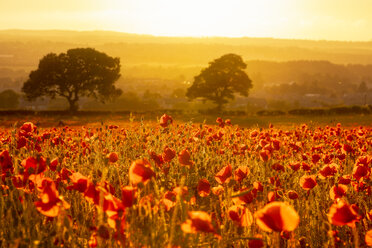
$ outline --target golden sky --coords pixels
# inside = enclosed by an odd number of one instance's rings
[[[372,0],[231,0],[0,0],[0,29],[54,29],[77,30],[108,30],[132,33],[172,36],[194,36],[263,37],[309,39],[344,40],[372,40]]]

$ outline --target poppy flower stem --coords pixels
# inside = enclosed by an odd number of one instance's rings
[[[281,248],[281,239],[280,232],[275,232],[275,243],[276,243],[274,247]]]
[[[356,248],[359,248],[359,236],[355,223],[353,227],[352,226],[352,230],[354,241],[353,239],[354,243],[354,247]]]

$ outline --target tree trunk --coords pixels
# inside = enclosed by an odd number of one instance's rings
[[[69,103],[69,112],[72,113],[76,113],[78,110],[78,106],[77,101],[79,100],[75,99],[67,99]]]
[[[215,109],[218,115],[219,114],[222,112],[223,108],[223,104],[220,100],[220,102],[216,102],[217,105]]]

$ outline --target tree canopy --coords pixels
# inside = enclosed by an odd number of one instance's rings
[[[195,77],[192,86],[187,91],[186,96],[190,99],[203,98],[201,99],[213,101],[217,106],[217,110],[221,110],[224,104],[228,103],[228,101],[234,99],[234,94],[238,93],[243,96],[248,96],[249,89],[252,88],[252,82],[244,70],[247,67],[240,56],[235,54],[227,54],[209,63],[209,67],[203,69],[199,75]]]
[[[54,99],[57,95],[66,98],[69,103],[69,110],[73,112],[78,110],[78,102],[80,97],[93,97],[103,102],[121,95],[122,91],[113,85],[120,78],[120,59],[111,57],[106,54],[91,48],[74,48],[58,55],[54,53],[49,53],[40,60],[38,69],[31,72],[28,79],[24,84],[22,90],[25,93],[28,100],[34,100],[39,97],[48,96]]]
[[[13,90],[9,89],[1,92],[0,93],[0,109],[14,109],[18,108],[20,95]]]

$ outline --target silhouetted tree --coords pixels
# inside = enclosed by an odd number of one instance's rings
[[[5,90],[0,93],[0,108],[3,109],[14,109],[18,108],[20,95],[14,91],[10,89],[9,90]]]
[[[221,111],[224,104],[228,103],[228,100],[234,99],[234,93],[238,93],[244,96],[248,96],[249,89],[252,88],[252,83],[249,77],[244,71],[246,65],[240,56],[235,54],[227,54],[209,63],[209,67],[203,69],[199,75],[194,78],[193,84],[187,91],[186,96],[190,99],[200,98],[213,101],[217,105],[216,110]]]
[[[54,99],[57,95],[66,98],[69,103],[69,109],[72,113],[78,110],[78,102],[79,98],[84,96],[89,97],[93,97],[103,102],[121,95],[122,91],[114,87],[114,83],[120,78],[120,59],[111,57],[103,53],[90,48],[77,48],[68,50],[66,53],[57,54],[53,53],[48,54],[41,59],[37,70],[31,72],[28,79],[24,84],[22,90],[25,93],[28,100],[34,100],[39,97],[48,96]]]

